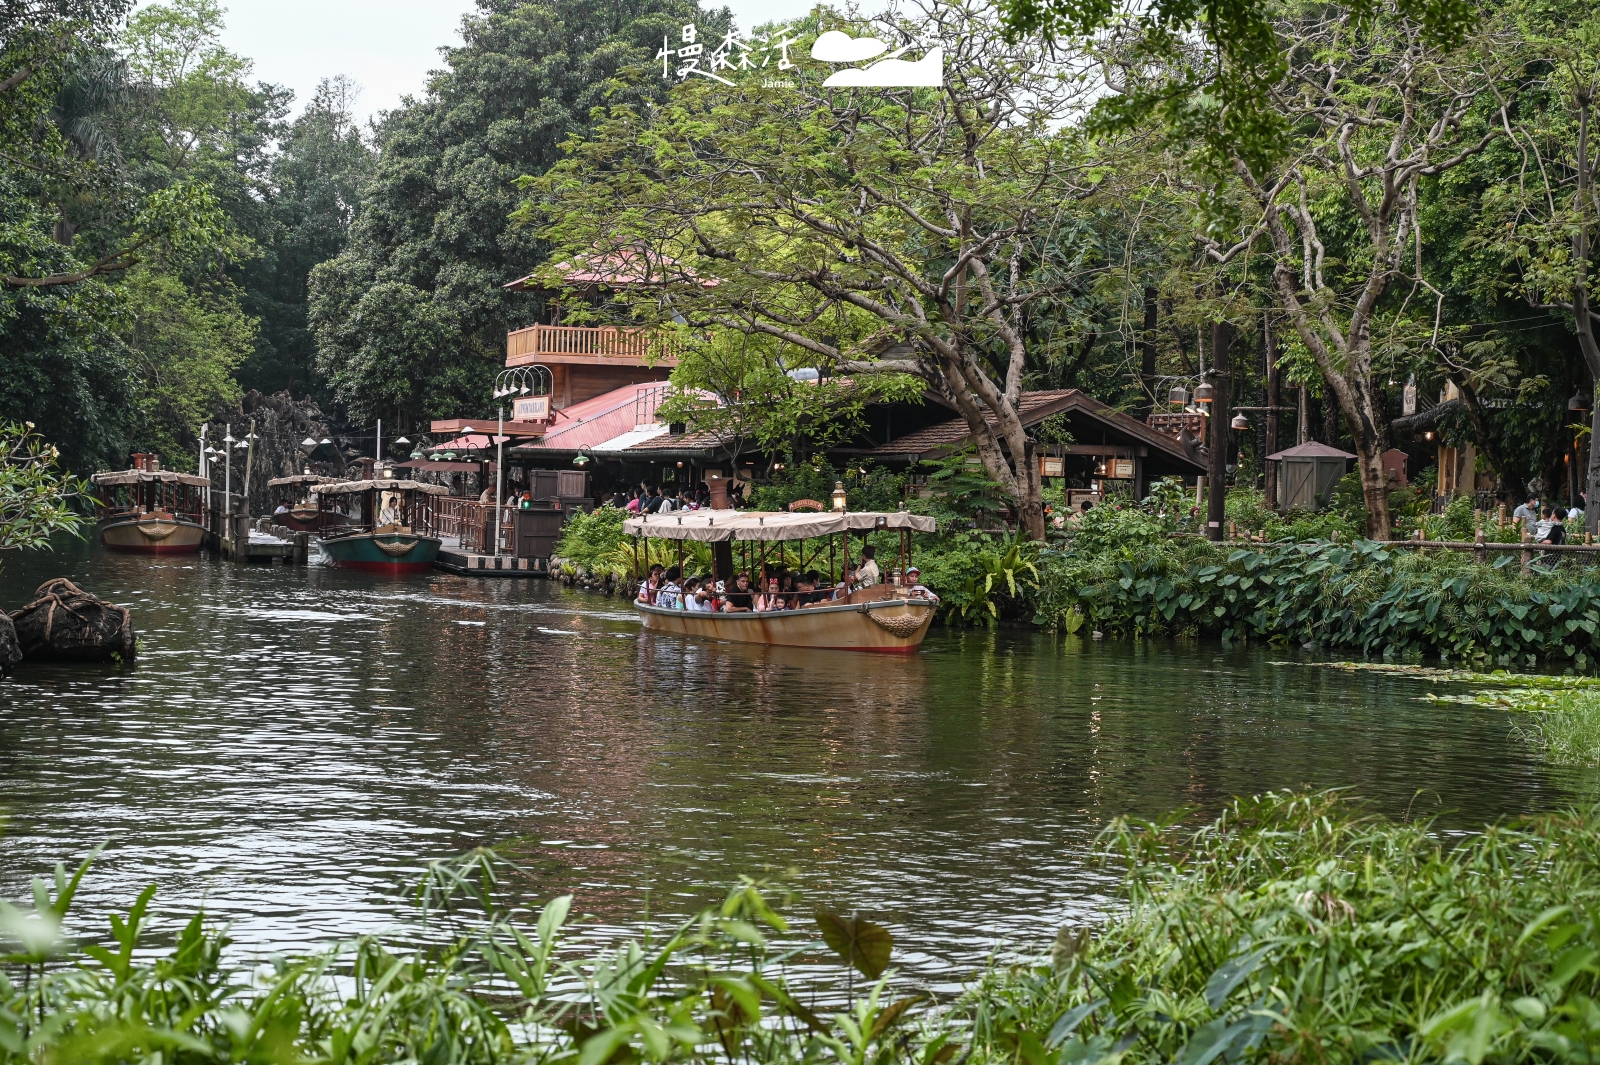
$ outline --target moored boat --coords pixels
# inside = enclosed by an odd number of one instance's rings
[[[275,478],[267,482],[268,491],[281,496],[280,502],[270,518],[273,523],[295,531],[319,532],[320,513],[316,500],[309,497],[309,488],[314,485],[336,482],[336,478],[308,473]]]
[[[309,490],[318,503],[317,527],[321,529],[320,549],[336,567],[392,575],[403,575],[431,570],[443,541],[435,533],[431,497],[449,494],[445,487],[394,477],[392,468],[385,468],[377,478],[353,481],[313,484]],[[336,514],[326,507],[332,497],[346,497],[347,514]]]
[[[162,555],[196,554],[204,538],[202,493],[210,484],[209,478],[160,469],[154,456],[136,456],[134,469],[98,472],[89,479],[97,489],[97,503],[101,512],[98,537],[107,548],[116,552]]]
[[[718,612],[669,608],[635,601],[645,631],[717,640],[794,647],[906,653],[917,651],[932,621],[938,602],[894,582],[858,589],[847,596],[781,610]],[[910,532],[936,532],[934,518],[902,512],[847,512],[797,513],[712,510],[628,519],[623,531],[646,541],[645,558],[649,557],[648,540],[653,538],[713,544],[713,580],[731,580],[733,543],[757,544],[761,568],[765,568],[765,547],[771,542],[843,537],[843,565],[850,565],[849,533],[901,532],[902,572],[908,559]],[[829,543],[829,568],[840,557]],[[821,558],[820,546],[810,556]]]

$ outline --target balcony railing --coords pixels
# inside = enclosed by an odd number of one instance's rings
[[[507,364],[511,365],[515,360],[531,360],[546,356],[587,356],[601,359],[612,358],[643,361],[653,354],[671,359],[676,355],[675,346],[659,339],[652,345],[651,331],[640,327],[593,327],[537,325],[507,333]]]

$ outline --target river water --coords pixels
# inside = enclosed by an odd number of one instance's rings
[[[991,955],[1034,943],[1105,905],[1115,885],[1085,858],[1092,836],[1116,814],[1157,815],[1183,805],[1213,812],[1231,795],[1289,786],[1346,786],[1387,814],[1424,813],[1457,827],[1577,801],[1590,781],[1553,775],[1514,736],[1504,713],[1422,702],[1423,680],[1336,671],[1276,649],[1225,650],[1211,643],[1102,643],[1022,631],[932,632],[921,654],[906,657],[756,648],[642,636],[626,603],[537,581],[428,576],[394,581],[323,568],[241,567],[206,559],[152,561],[69,545],[54,554],[7,557],[0,603],[14,610],[44,578],[63,574],[132,610],[142,646],[136,669],[27,665],[0,686],[1,896],[21,897],[28,877],[108,843],[80,895],[79,911],[100,917],[159,880],[156,909],[169,925],[203,904],[252,953],[302,948],[361,931],[406,932],[409,910],[398,894],[427,860],[490,844],[519,866],[507,888],[529,901],[572,890],[596,940],[699,908],[742,874],[781,879],[809,903],[858,909],[895,929],[896,961],[929,985],[949,987]]]

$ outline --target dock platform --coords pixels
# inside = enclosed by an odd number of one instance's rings
[[[442,547],[434,566],[449,572],[476,577],[525,577],[548,576],[550,563],[547,558],[523,558],[506,555],[497,556],[473,553],[450,547]]]

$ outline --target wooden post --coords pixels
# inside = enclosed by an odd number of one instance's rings
[[[1532,538],[1531,533],[1524,526],[1521,539],[1524,546],[1521,555],[1521,572],[1525,575],[1530,572],[1532,557],[1532,552],[1528,545],[1532,542]]]
[[[1225,506],[1225,467],[1230,441],[1231,377],[1229,360],[1232,332],[1231,323],[1219,321],[1212,325],[1212,379],[1213,399],[1211,412],[1209,465],[1207,476],[1211,491],[1208,497],[1205,530],[1207,539],[1220,542],[1224,536]]]
[[[1485,545],[1486,540],[1484,531],[1480,528],[1475,532],[1474,549],[1475,560],[1481,563],[1486,562],[1487,556],[1487,551]]]

